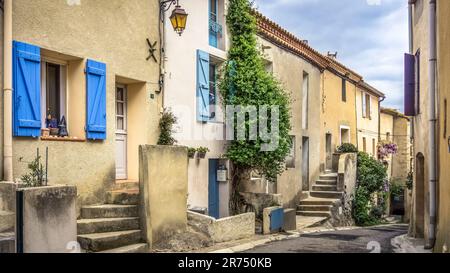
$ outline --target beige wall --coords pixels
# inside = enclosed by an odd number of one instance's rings
[[[428,153],[429,136],[429,117],[427,104],[429,106],[428,91],[428,66],[427,62],[429,59],[428,27],[429,17],[429,2],[424,0],[418,0],[414,9],[413,28],[414,26],[414,54],[419,48],[421,53],[420,82],[420,112],[414,119],[414,147],[415,157],[420,154],[424,156],[424,182],[423,180],[424,194],[420,194],[423,201],[423,207],[422,202],[418,202],[416,193],[418,180],[415,177],[413,193],[414,200],[412,224],[414,235],[421,235],[416,232],[416,227],[421,221],[421,225],[425,224],[424,232],[427,239],[428,235],[429,204],[428,195],[428,178],[429,174],[428,169],[429,151]],[[425,210],[424,217],[424,221],[418,217],[418,211]],[[420,203],[420,208],[416,205]],[[417,163],[415,167],[419,167]]]
[[[13,138],[13,155],[14,177],[19,178],[26,170],[26,165],[17,161],[22,157],[28,161],[33,158],[38,147],[43,151],[49,146],[49,182],[55,184],[70,184],[78,186],[78,193],[82,204],[103,202],[104,193],[115,181],[115,88],[117,75],[129,83],[139,84],[139,104],[131,103],[131,107],[141,109],[131,109],[129,115],[138,116],[139,124],[131,129],[130,139],[134,146],[128,160],[134,161],[130,170],[130,177],[137,177],[137,144],[155,143],[158,135],[158,119],[161,107],[160,96],[156,94],[154,100],[149,96],[159,89],[157,84],[159,72],[158,65],[151,60],[145,61],[148,54],[147,37],[152,41],[158,41],[158,2],[149,0],[113,1],[83,0],[80,5],[69,5],[67,1],[28,0],[14,0],[13,5],[13,39],[40,46],[43,55],[48,54],[65,59],[69,58],[68,101],[69,110],[67,119],[70,135],[84,137],[85,103],[85,87],[83,70],[87,58],[107,63],[107,139],[103,141],[65,142],[43,141],[38,139],[20,138]]]
[[[295,167],[286,169],[284,173],[278,177],[276,188],[276,193],[281,194],[283,205],[287,207],[295,208],[298,204],[300,195],[302,191],[302,176],[303,172],[302,167],[303,161],[302,156],[303,150],[302,143],[303,137],[309,137],[309,183],[311,188],[313,180],[318,179],[319,173],[319,155],[316,151],[320,144],[320,129],[316,125],[319,123],[320,113],[320,80],[321,74],[319,69],[300,57],[289,52],[266,40],[259,38],[259,43],[265,48],[263,55],[267,62],[271,62],[274,76],[279,80],[284,89],[288,92],[291,99],[291,120],[292,126],[291,135],[295,136]],[[308,128],[302,129],[303,101],[303,74],[306,72],[309,76],[308,107]]]
[[[332,135],[332,151],[335,151],[336,147],[340,145],[340,127],[345,126],[350,128],[350,142],[355,145],[357,145],[357,136],[356,97],[356,85],[347,80],[346,82],[347,98],[346,102],[342,102],[342,78],[328,70],[325,70],[322,74],[322,82],[321,129],[320,142],[321,140],[320,151],[321,156],[320,160],[322,169],[325,169],[326,148],[325,137],[328,132]]]
[[[143,220],[142,227],[143,236],[150,245],[163,241],[175,233],[184,231],[187,227],[187,193],[188,163],[187,148],[179,146],[154,146],[147,145],[139,147],[139,158],[141,167],[139,172],[140,180],[140,190],[141,194],[140,198],[140,215]]]
[[[450,43],[450,17],[447,15],[450,14],[450,1],[438,1],[438,75],[439,105],[440,109],[439,114],[441,118],[439,122],[440,126],[440,133],[438,134],[439,144],[439,186],[438,193],[439,191],[438,216],[438,225],[437,238],[435,250],[442,253],[446,247],[448,253],[450,246],[450,171],[448,166],[450,166],[450,149],[449,145],[450,129],[450,80],[448,75],[450,75],[450,51],[448,50]],[[444,100],[447,100],[447,113],[445,116]],[[447,131],[443,131],[446,125]]]
[[[381,113],[380,116],[380,140],[385,142],[389,141],[393,142],[394,128],[394,118],[391,114]],[[391,179],[392,173],[392,155],[390,155],[385,159],[388,164],[388,179]],[[388,140],[388,135],[390,136]]]
[[[379,98],[359,88],[357,89],[356,96],[356,103],[357,125],[357,131],[358,143],[357,141],[359,151],[363,151],[363,143],[364,137],[366,140],[366,152],[371,155],[376,157],[376,147],[378,143],[379,131]],[[365,94],[369,94],[371,103],[370,110],[371,108],[371,113],[370,117],[363,117],[363,108],[362,101]]]

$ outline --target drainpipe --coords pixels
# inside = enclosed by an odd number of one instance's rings
[[[3,147],[3,170],[4,168],[3,180],[9,182],[13,181],[12,151],[12,0],[4,0],[3,3],[4,15],[3,13],[4,21],[4,50],[3,54],[4,58],[3,78],[4,104],[4,117],[3,123],[4,127],[3,132],[4,136]]]
[[[387,97],[383,97],[379,99],[378,110],[378,142],[382,141],[381,140],[381,104],[386,98]],[[376,156],[375,154],[374,156]]]
[[[429,133],[429,175],[430,207],[429,230],[429,237],[425,247],[429,249],[434,248],[435,240],[436,218],[436,205],[437,171],[436,134],[437,117],[436,116],[436,67],[437,63],[436,26],[436,0],[430,0],[429,29],[429,40],[430,46],[429,53],[430,57],[429,62],[429,114],[430,118],[429,123],[430,128]]]

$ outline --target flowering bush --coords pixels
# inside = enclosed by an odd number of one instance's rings
[[[378,157],[380,160],[384,160],[390,155],[396,154],[398,152],[398,148],[397,144],[393,143],[380,142],[378,145]]]

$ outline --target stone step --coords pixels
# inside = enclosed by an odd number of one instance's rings
[[[319,211],[330,212],[332,207],[331,205],[300,205],[297,207],[298,211]]]
[[[86,219],[109,218],[135,217],[138,217],[138,206],[134,205],[98,205],[94,206],[85,206],[81,208],[81,218]]]
[[[133,180],[117,180],[114,185],[113,190],[139,190],[139,181]]]
[[[310,196],[314,197],[323,198],[333,198],[338,199],[342,198],[343,193],[342,192],[332,191],[311,191],[310,194]]]
[[[335,180],[317,180],[316,183],[318,185],[332,185],[337,186],[337,181]]]
[[[14,230],[15,220],[15,214],[14,212],[6,211],[0,211],[0,232],[5,232]]]
[[[337,190],[337,186],[329,185],[313,185],[312,188],[313,191],[325,191],[336,192]]]
[[[121,247],[107,250],[101,251],[99,253],[143,253],[148,253],[149,249],[148,248],[148,244],[142,243],[138,243],[140,244],[134,244]]]
[[[314,217],[331,217],[331,213],[330,212],[312,211],[297,211],[297,215],[301,216]]]
[[[106,195],[106,203],[109,204],[130,205],[137,205],[139,202],[139,191],[137,190],[121,190],[117,191],[108,191]]]
[[[82,219],[77,221],[77,226],[78,234],[84,234],[101,233],[119,231],[130,230],[134,230],[139,229],[139,218],[135,217],[131,218],[109,218],[87,219]]]
[[[86,234],[82,235],[78,235],[78,241],[83,249],[89,252],[96,252],[118,248],[129,245],[141,243],[141,230],[131,230],[129,231],[122,231],[102,233]]]
[[[320,175],[319,178],[321,180],[328,180],[337,181],[337,176],[338,178],[337,174],[333,173],[329,174]]]
[[[7,232],[3,233],[0,233],[0,254],[3,253],[14,253],[15,251],[15,233],[13,232]]]

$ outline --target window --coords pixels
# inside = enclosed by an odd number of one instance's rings
[[[375,158],[376,155],[376,140],[374,139],[372,139],[372,153]]]
[[[367,118],[371,119],[371,96],[369,94],[365,94],[364,99],[366,107],[365,108],[365,117],[367,117]]]
[[[367,146],[366,137],[363,137],[363,152],[367,152]]]
[[[346,126],[341,126],[340,131],[340,143],[341,145],[346,143],[350,143],[350,128]]]
[[[42,61],[41,76],[41,106],[43,118],[42,119],[42,128],[56,127],[60,123],[63,117],[67,118],[66,113],[66,64],[52,61]]]
[[[308,73],[304,72],[303,75],[303,79],[302,98],[302,127],[303,129],[307,129],[308,127],[308,118],[309,106],[308,102],[309,98],[309,77]]]
[[[295,159],[296,155],[295,151],[296,147],[296,140],[295,136],[291,136],[292,145],[291,145],[289,154],[286,158],[286,168],[295,168]]]
[[[218,22],[218,0],[209,0],[209,44],[214,47],[218,47],[218,38],[220,34],[221,36],[222,31],[222,27]]]
[[[209,97],[210,113],[210,117],[211,119],[215,119],[216,115],[217,93],[217,83],[216,85],[217,68],[215,64],[210,63],[209,74]]]
[[[342,101],[345,102],[347,101],[346,83],[346,80],[344,79],[342,79]]]

